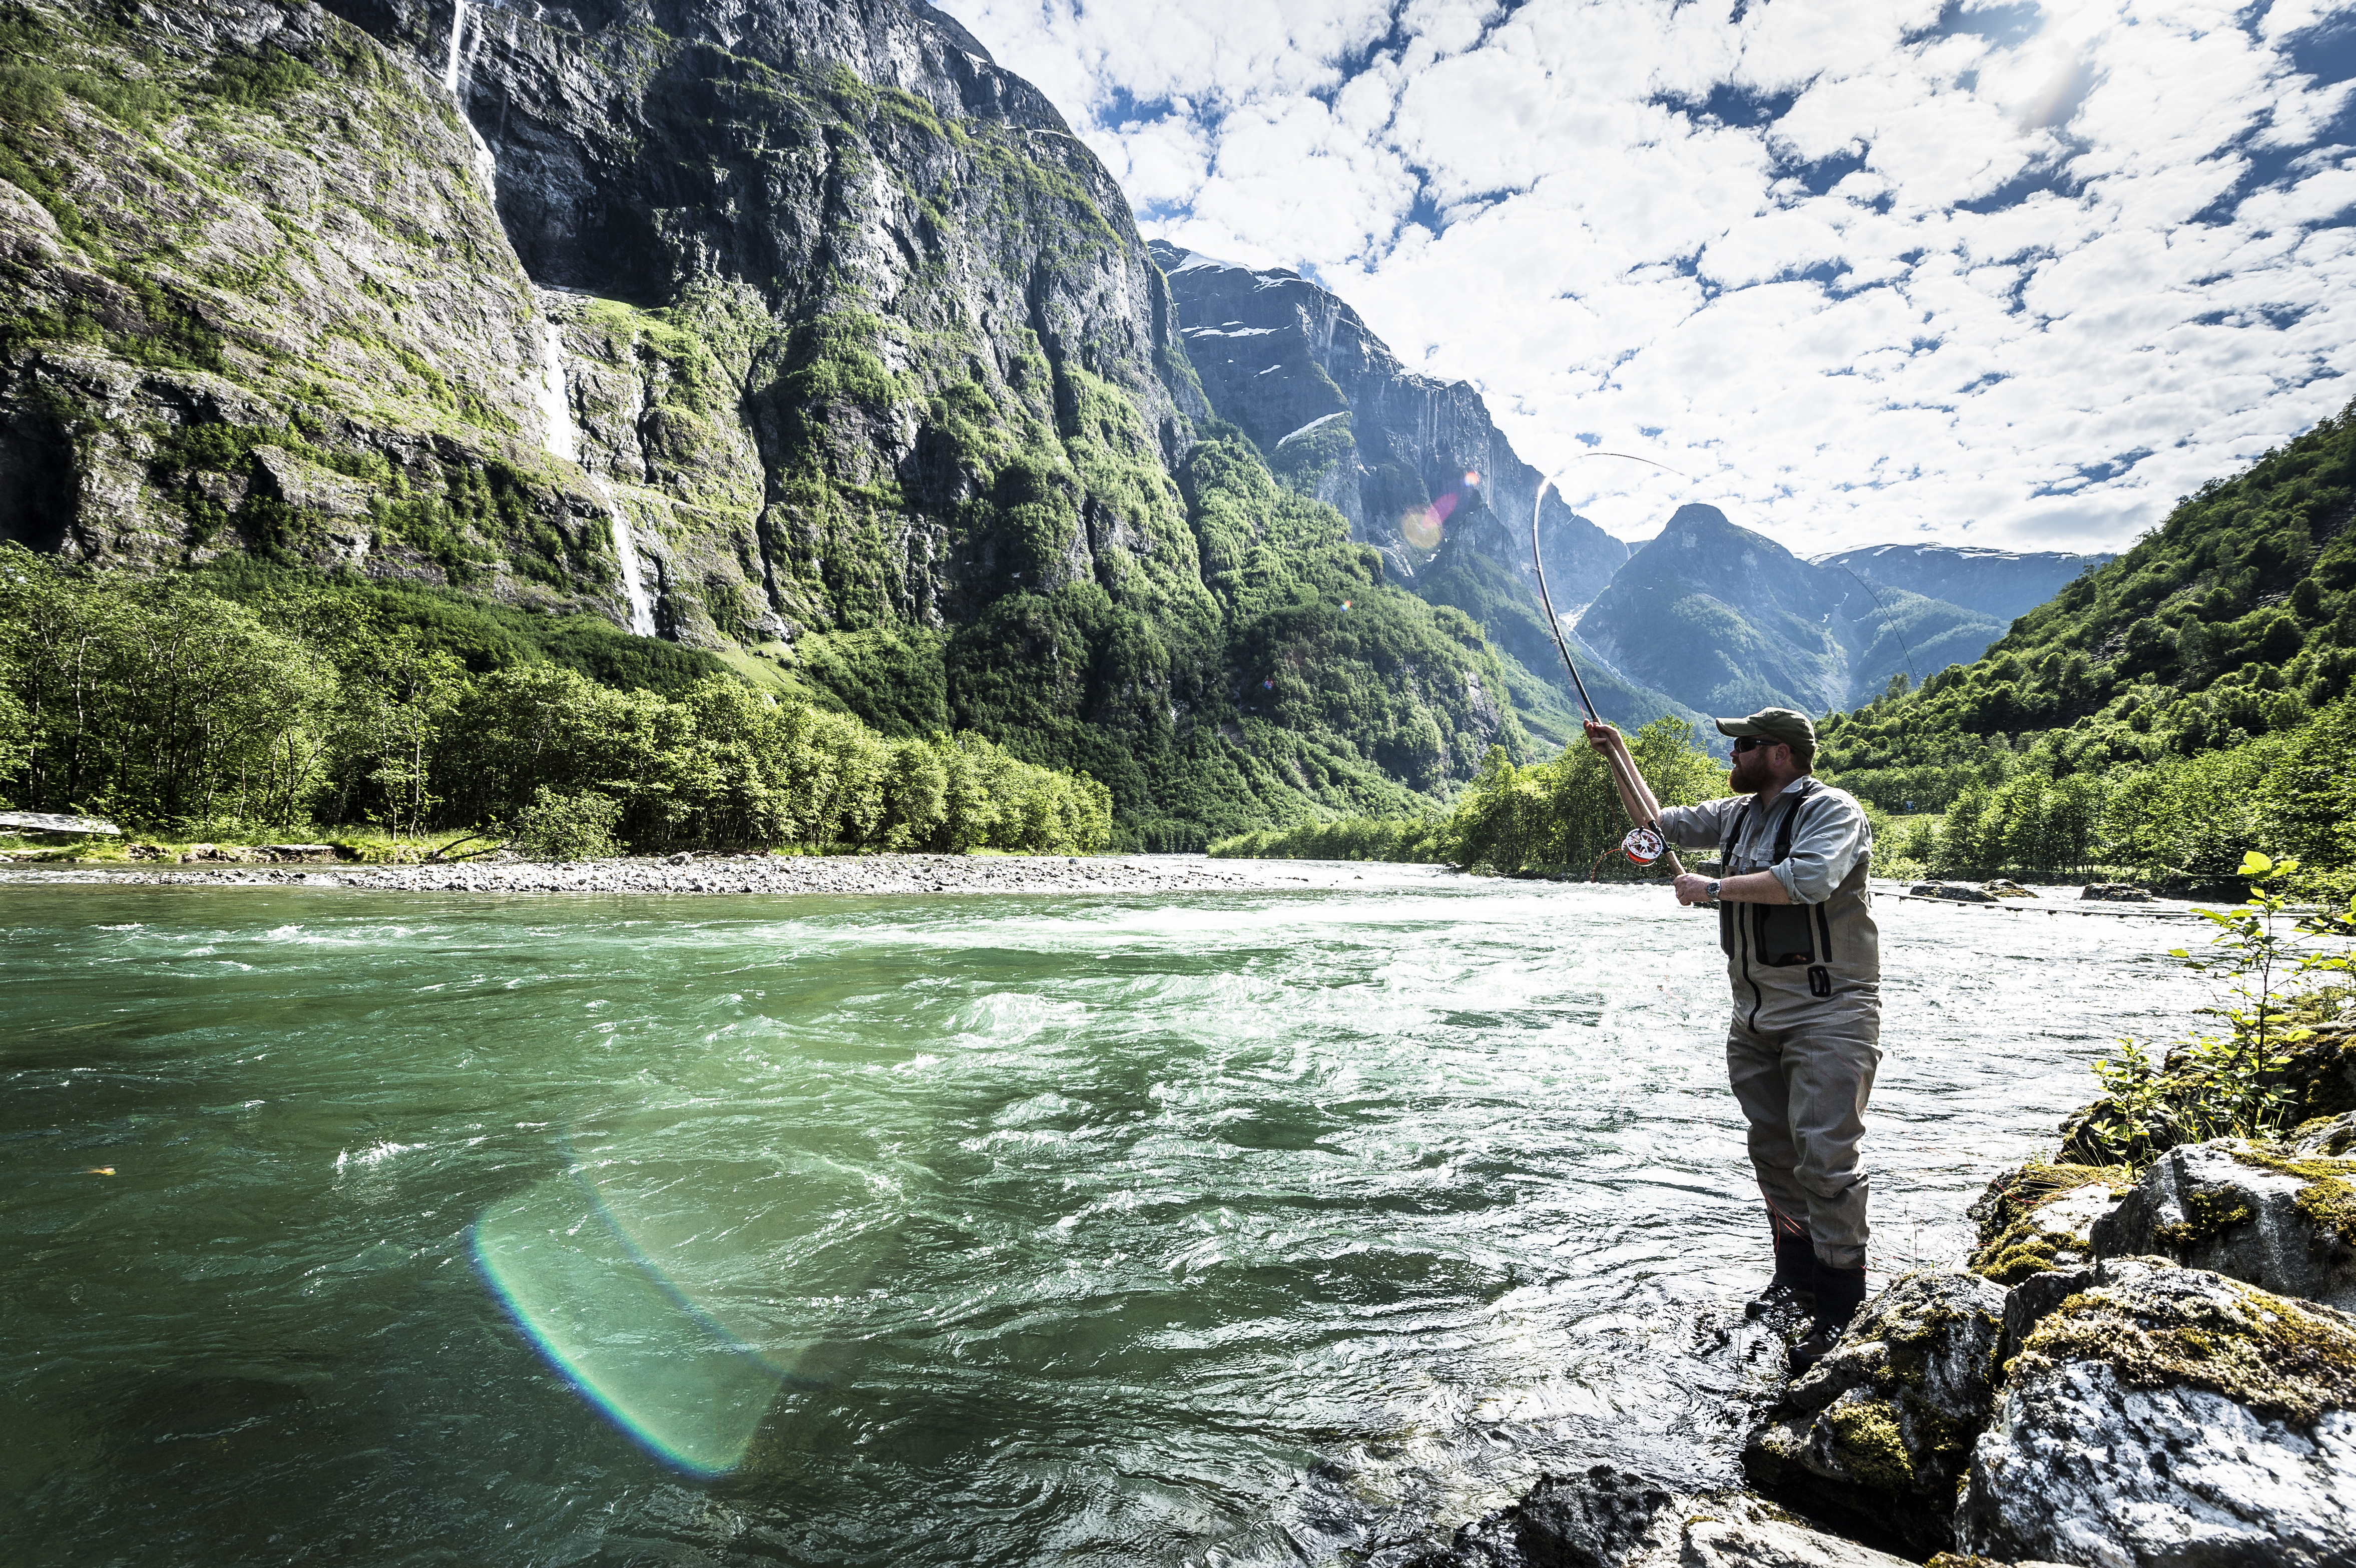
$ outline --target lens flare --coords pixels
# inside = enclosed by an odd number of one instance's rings
[[[1477,486],[1481,482],[1481,476],[1478,471],[1468,470],[1463,476],[1463,483],[1468,488]]]
[[[1411,509],[1402,517],[1399,525],[1402,536],[1410,546],[1422,550],[1436,549],[1442,539],[1445,522],[1460,502],[1457,492],[1448,492],[1427,507]]]
[[[860,1179],[828,1161],[728,1162],[720,1167],[637,1157],[588,1164],[485,1211],[470,1232],[478,1274],[530,1341],[594,1407],[659,1459],[699,1477],[725,1474],[742,1463],[783,1388],[817,1386],[812,1376],[839,1353],[807,1314],[863,1290],[896,1224]]]

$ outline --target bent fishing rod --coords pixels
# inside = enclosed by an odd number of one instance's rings
[[[1610,748],[1603,752],[1620,790],[1624,809],[1632,800],[1643,807],[1644,814],[1622,841],[1622,849],[1633,863],[1646,867],[1665,859],[1674,876],[1685,875],[1685,868],[1658,828],[1659,805],[1623,748]],[[1532,558],[1547,625],[1590,723],[1602,723],[1570,654],[1547,584],[1539,542],[1539,525],[1545,494],[1558,485],[1551,475],[1541,482],[1534,500],[1531,530]],[[1630,453],[1596,452],[1582,457],[1618,457],[1649,464],[1676,475],[1676,471],[1656,461]]]

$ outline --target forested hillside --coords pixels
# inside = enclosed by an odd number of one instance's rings
[[[443,589],[534,617],[593,616],[785,677],[894,737],[978,731],[1035,764],[1090,773],[1112,790],[1122,843],[1169,847],[1317,811],[1413,809],[1469,779],[1492,746],[1525,746],[1498,666],[1471,622],[1400,592],[1336,511],[1280,489],[1251,444],[1217,429],[1175,327],[1168,289],[1111,178],[1046,101],[941,13],[901,0],[826,0],[746,8],[696,0],[549,12],[378,0],[179,9],[168,27],[117,0],[14,0],[0,23],[0,536],[91,567],[166,572],[252,560],[331,582]]]
[[[2236,475],[2183,499],[2161,527],[2022,618],[1976,662],[1944,669],[1912,692],[1898,679],[1881,699],[1824,721],[1820,769],[1891,812],[1946,811],[1940,833],[1911,845],[1922,860],[1954,869],[2064,869],[2105,864],[2198,880],[2233,861],[2241,846],[2305,855],[2315,867],[2355,865],[2355,724],[2347,698],[2356,667],[2356,534],[2349,528],[2356,485],[2356,404]]]

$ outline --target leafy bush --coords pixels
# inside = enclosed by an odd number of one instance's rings
[[[2238,870],[2251,891],[2236,910],[2198,912],[2219,928],[2207,954],[2177,948],[2172,955],[2195,970],[2223,974],[2231,984],[2218,1005],[2202,1010],[2227,1025],[2223,1034],[2198,1034],[2164,1052],[2130,1039],[2094,1066],[2104,1095],[2079,1115],[2072,1137],[2079,1148],[2140,1169],[2172,1146],[2226,1136],[2265,1137],[2278,1131],[2299,1105],[2286,1075],[2296,1051],[2317,1037],[2313,1023],[2336,1016],[2348,1000],[2344,978],[2352,970],[2349,938],[2356,933],[2356,902],[2345,916],[2332,912],[2293,917],[2284,891],[2298,871],[2297,862],[2251,852]]]
[[[621,851],[614,833],[622,813],[621,802],[593,790],[565,795],[542,785],[536,790],[532,802],[517,816],[512,828],[515,844],[529,858],[536,860],[573,861],[612,858]]]

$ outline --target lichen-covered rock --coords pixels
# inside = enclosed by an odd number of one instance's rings
[[[2103,1256],[2159,1255],[2289,1296],[2356,1311],[2356,1157],[2301,1151],[2278,1144],[2229,1139],[2173,1148],[2161,1156],[2115,1211],[2095,1222],[2092,1233],[2095,1251]]]
[[[1987,1279],[1958,1270],[1926,1270],[1905,1275],[1867,1303],[1832,1353],[1791,1385],[1745,1449],[1744,1468],[1762,1491],[1813,1511],[1868,1521],[1925,1552],[1949,1545],[1954,1491],[1975,1439],[1991,1416],[2004,1292]]]
[[[2008,1287],[2046,1270],[2072,1268],[2092,1261],[2091,1228],[2095,1221],[2111,1211],[2130,1187],[2126,1168],[2029,1162],[1994,1179],[1968,1212],[1978,1227],[1978,1245],[1967,1264],[1972,1271]]]
[[[1962,1549],[2008,1561],[2032,1559],[2128,1568],[2195,1563],[2218,1568],[2356,1568],[2356,1317],[2254,1289],[2221,1275],[2136,1259],[2103,1263],[2089,1287],[2068,1298],[2035,1326],[2014,1361],[1997,1420],[1976,1444],[1955,1518]]]
[[[2334,1116],[2316,1118],[2294,1129],[2287,1141],[2291,1153],[2304,1157],[2324,1156],[2338,1157],[2356,1152],[2356,1111]]]

